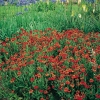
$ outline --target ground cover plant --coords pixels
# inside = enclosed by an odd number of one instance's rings
[[[50,28],[48,28],[44,31],[40,31],[36,30],[28,32],[22,28],[20,33],[13,34],[12,38],[6,38],[5,41],[1,41],[0,50],[0,82],[0,95],[1,99],[6,98],[9,100],[9,98],[16,100],[22,99],[23,100],[99,100],[100,98],[100,34],[99,32],[95,33],[96,34],[92,33],[85,34],[81,31],[77,29],[68,30],[61,33],[57,31]]]

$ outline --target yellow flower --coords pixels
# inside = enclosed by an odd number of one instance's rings
[[[82,5],[82,8],[84,12],[88,12],[87,11],[86,5]]]
[[[78,17],[81,18],[82,17],[81,14],[78,14]]]
[[[93,10],[93,14],[95,11],[95,7]]]
[[[82,3],[81,2],[81,0],[78,0],[78,4]]]
[[[47,5],[49,5],[49,0],[47,0]]]

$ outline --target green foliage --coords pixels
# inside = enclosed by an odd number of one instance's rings
[[[66,5],[68,4],[55,3],[49,2],[49,4],[45,2],[38,2],[38,3],[30,5],[24,6],[19,6],[17,7],[13,5],[4,6],[0,6],[1,11],[0,14],[0,38],[3,39],[6,37],[11,37],[13,33],[14,33],[20,30],[18,29],[22,27],[28,30],[36,30],[34,29],[43,30],[47,28],[48,27],[52,27],[50,28],[56,29],[59,31],[67,30],[68,29],[73,28],[77,28],[84,31],[86,33],[93,31],[96,32],[96,31],[100,31],[100,3],[91,5],[83,2],[83,3],[79,5],[70,3],[70,4]],[[85,6],[85,11],[83,10],[84,8]],[[95,10],[94,12],[93,14],[93,10]]]

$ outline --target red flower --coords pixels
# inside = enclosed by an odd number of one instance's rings
[[[52,28],[48,28],[45,30],[49,31],[53,29]]]
[[[52,77],[48,78],[48,80],[53,81],[57,78],[55,77]]]
[[[33,93],[33,89],[30,89],[29,92],[29,94],[32,94]]]
[[[55,49],[56,48],[60,48],[60,44],[58,42],[54,44]]]
[[[31,79],[30,77],[30,81],[33,82],[34,80],[33,76]]]
[[[54,47],[50,46],[48,49],[49,53],[50,52],[54,50]]]
[[[43,72],[43,69],[41,67],[37,67],[37,69],[39,72]]]
[[[34,88],[36,91],[39,87],[38,86],[34,86]]]
[[[97,76],[95,77],[97,81],[100,81],[100,73],[99,75],[95,75]]]
[[[3,68],[0,68],[0,72],[2,69]]]
[[[76,34],[78,37],[78,33],[80,35],[79,33],[81,32],[82,33],[80,30],[76,29],[70,29],[72,30],[68,30],[64,32],[64,35],[67,35],[68,38],[72,37],[73,34]]]
[[[11,42],[13,42],[18,38],[11,38]]]
[[[1,42],[2,46],[6,46],[6,42],[2,42],[2,44]]]
[[[98,55],[100,52],[100,46],[97,46],[95,50]]]
[[[0,51],[4,53],[8,52],[3,48],[2,47]]]
[[[45,89],[43,93],[46,94],[49,92],[46,90]]]
[[[84,68],[80,68],[80,71],[83,73],[87,72],[86,71],[86,69]]]
[[[67,80],[66,83],[68,86],[70,83],[70,81]]]
[[[74,96],[75,100],[83,100],[84,98],[84,97],[78,94],[75,94],[75,98]]]
[[[62,52],[61,51],[60,56],[63,58],[61,59],[66,59],[67,58],[67,54]]]
[[[39,90],[40,93],[43,93],[43,90]]]
[[[95,95],[97,99],[100,99],[100,94],[97,94]]]
[[[48,78],[48,80],[53,81],[55,80],[55,77],[52,77]]]
[[[52,85],[52,89],[54,89],[54,87],[56,86]]]
[[[19,77],[21,75],[21,71],[18,71],[17,74]]]
[[[71,90],[69,90],[66,86],[64,89],[64,92],[71,92]]]
[[[44,98],[40,98],[40,100],[46,100]]]
[[[3,61],[1,64],[0,62],[0,67],[2,67],[5,63]]]
[[[98,69],[100,69],[100,65],[98,65]]]
[[[80,84],[81,85],[83,85],[86,89],[87,87],[87,89],[91,87],[88,85],[87,84],[85,81],[81,81]]]
[[[95,81],[92,79],[90,79],[89,82],[92,83]]]
[[[28,65],[34,64],[34,60],[30,60],[32,61],[27,62],[27,66]]]
[[[79,78],[79,75],[71,75],[73,76],[70,78],[75,79]]]
[[[47,89],[48,90],[50,90],[51,89],[49,85]]]
[[[41,74],[39,73],[34,76],[37,78],[41,78]]]
[[[8,42],[9,40],[9,38],[5,38],[5,41]]]
[[[82,97],[78,97],[77,100],[83,100],[83,98]]]
[[[12,83],[16,82],[15,81],[15,78],[13,78],[9,81]]]
[[[89,54],[85,54],[84,57],[84,58],[88,59],[89,58]]]

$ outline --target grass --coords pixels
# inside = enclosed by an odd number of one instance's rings
[[[0,6],[0,17],[1,21],[3,18],[12,17],[17,15],[17,13],[21,12],[25,13],[25,8],[27,8],[29,12],[33,12],[33,11],[37,12],[41,10],[37,9],[36,8],[40,7],[38,6],[40,5],[36,4],[34,5],[33,3],[32,5],[20,6],[10,5],[4,6]],[[78,12],[79,8],[78,10],[79,6],[76,4],[74,4],[72,8],[73,12],[76,12],[74,13]],[[70,9],[70,5],[66,5],[68,4],[65,5],[67,9]],[[44,9],[45,10],[46,10],[46,6]],[[40,6],[42,6],[42,8],[44,7],[41,5]],[[42,11],[43,9],[40,8]],[[36,7],[37,5],[38,7]],[[52,9],[52,8],[51,7],[51,9]]]
[[[17,6],[19,7],[12,5],[4,6],[0,6],[0,11],[1,9],[0,16],[0,38],[4,40],[6,36],[7,37],[11,37],[13,33],[16,33],[22,27],[27,30],[36,30],[34,29],[40,30],[44,30],[48,27],[50,27],[57,30],[61,32],[61,31],[66,30],[72,28],[77,28],[84,31],[85,33],[92,32],[100,31],[100,15],[99,13],[100,9],[98,10],[94,13],[92,12],[93,8],[92,6],[87,6],[88,11],[86,12],[85,13],[82,9],[82,5],[72,4],[67,5],[67,4],[56,3],[52,3],[46,4],[48,3],[44,3],[38,2],[40,3],[24,6]],[[80,13],[82,17],[80,19],[79,15]],[[96,8],[99,8],[99,4],[98,7]]]

